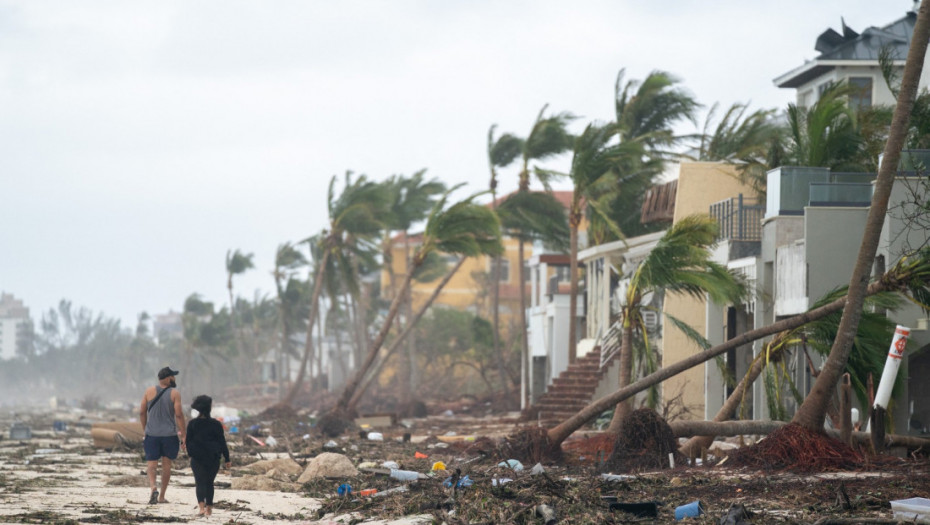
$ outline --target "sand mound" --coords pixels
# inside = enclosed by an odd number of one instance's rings
[[[230,488],[233,490],[250,490],[261,491],[284,492],[295,492],[301,488],[297,484],[279,481],[260,475],[237,477],[232,479]]]
[[[304,483],[312,479],[320,477],[356,477],[359,473],[351,461],[345,455],[328,452],[324,452],[313,458],[304,471],[298,479],[298,483]]]
[[[272,470],[278,473],[283,473],[289,475],[298,475],[302,473],[304,468],[291,458],[280,458],[278,459],[257,461],[243,467],[242,470],[252,472],[256,474],[265,474]]]

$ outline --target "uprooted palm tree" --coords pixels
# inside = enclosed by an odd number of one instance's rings
[[[753,359],[748,370],[735,387],[713,419],[714,423],[732,420],[744,404],[748,390],[770,365],[784,364],[787,353],[792,350],[807,351],[808,346],[820,355],[826,355],[835,337],[841,314],[837,311],[798,327],[778,334],[770,341],[764,344],[762,351]],[[867,379],[871,373],[873,377],[880,375],[883,367],[885,350],[896,325],[880,311],[893,311],[900,307],[902,301],[899,295],[893,292],[881,292],[867,298],[866,307],[846,370],[850,375],[853,390],[861,406],[867,406],[869,397]],[[683,454],[692,458],[711,445],[715,436],[694,435],[678,449]],[[846,292],[845,287],[828,294],[814,304],[810,310],[815,310],[844,296]],[[780,411],[770,409],[770,413],[776,413]]]
[[[354,257],[373,258],[377,250],[377,239],[382,229],[388,195],[379,184],[369,180],[363,175],[353,178],[352,172],[346,172],[344,179],[344,188],[338,198],[335,194],[336,176],[332,177],[328,188],[327,203],[329,218],[329,228],[311,239],[319,243],[321,259],[315,262],[314,288],[310,299],[307,326],[308,334],[297,378],[281,404],[290,405],[301,390],[310,356],[313,352],[313,340],[309,332],[314,325],[318,311],[319,303],[328,268],[332,262],[339,262],[333,266],[339,271],[341,278],[350,288],[357,285],[357,277],[352,270],[358,266],[352,263]]]
[[[724,266],[713,261],[710,249],[717,241],[717,223],[710,217],[694,215],[684,218],[672,226],[658,242],[651,252],[631,273],[621,307],[622,334],[621,338],[619,387],[623,388],[630,384],[633,370],[633,335],[635,330],[643,334],[644,346],[640,359],[654,359],[653,352],[649,345],[642,314],[645,307],[643,297],[655,293],[679,294],[702,299],[706,296],[715,302],[723,304],[739,302],[745,294],[745,285]],[[617,405],[607,432],[619,434],[623,419],[632,411],[632,402],[628,400]],[[692,332],[680,321],[670,317],[670,321],[688,333]]]
[[[394,297],[380,329],[371,344],[366,357],[345,387],[337,403],[329,413],[333,418],[345,418],[350,400],[353,396],[362,380],[375,361],[396,316],[403,296],[409,288],[415,273],[426,261],[431,254],[438,253],[454,254],[469,257],[481,255],[496,255],[502,251],[499,222],[495,214],[487,207],[474,202],[477,194],[446,207],[450,193],[462,185],[450,189],[437,203],[429,216],[422,236],[421,243],[413,255],[398,294]]]
[[[641,392],[689,369],[702,364],[724,353],[768,336],[796,328],[844,309],[848,302],[848,295],[820,307],[776,322],[770,325],[745,332],[723,343],[706,349],[680,361],[665,366],[627,386],[619,389],[594,401],[569,418],[545,433],[546,444],[537,447],[550,453],[557,453],[562,442],[573,433],[605,411]],[[893,291],[903,294],[919,304],[930,305],[930,249],[925,249],[901,258],[896,265],[868,286],[864,295],[868,296],[883,292]],[[826,410],[827,397],[824,407],[824,415]]]

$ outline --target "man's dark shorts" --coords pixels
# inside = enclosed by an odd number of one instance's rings
[[[173,460],[177,458],[180,447],[180,441],[178,436],[152,436],[146,435],[143,442],[146,461],[156,461],[163,457]]]

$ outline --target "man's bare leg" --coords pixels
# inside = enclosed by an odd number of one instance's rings
[[[162,463],[161,490],[158,501],[160,503],[167,503],[167,500],[165,498],[165,494],[167,489],[171,474],[171,465],[172,463],[170,459],[166,457],[161,458]]]
[[[147,461],[147,474],[149,482],[150,488],[150,492],[154,493],[157,491],[156,482],[156,476],[157,460],[155,461]]]

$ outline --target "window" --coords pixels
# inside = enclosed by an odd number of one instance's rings
[[[817,89],[818,91],[818,99],[822,97],[823,93],[833,85],[833,81],[828,81],[819,85]]]
[[[510,282],[510,261],[505,258],[500,258],[500,267],[499,282],[504,283]],[[492,260],[491,264],[493,265],[494,261]]]
[[[557,276],[558,282],[565,283],[570,282],[570,267],[566,266],[557,266],[555,274]]]
[[[848,104],[851,109],[857,110],[870,108],[872,104],[872,77],[849,77],[850,93],[848,99]]]

